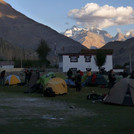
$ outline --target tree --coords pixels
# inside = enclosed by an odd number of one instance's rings
[[[105,50],[97,49],[99,50],[95,50],[97,51],[96,53],[95,60],[95,64],[98,66],[99,72],[101,68],[105,63],[106,61],[106,54]]]
[[[39,46],[36,51],[38,55],[41,62],[46,65],[49,63],[50,63],[47,59],[47,57],[49,53],[51,50],[48,46],[47,42],[43,40],[41,40]]]

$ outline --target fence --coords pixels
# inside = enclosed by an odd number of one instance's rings
[[[0,72],[4,70],[7,72],[17,72],[15,73],[19,72],[22,72],[26,69],[24,68],[0,68]],[[47,68],[45,69],[37,69],[40,70],[42,72],[58,72],[58,69],[56,68]],[[29,70],[33,69],[31,70],[36,70],[36,68],[32,69],[34,68],[29,69]]]

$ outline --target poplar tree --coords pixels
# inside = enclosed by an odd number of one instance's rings
[[[100,72],[101,67],[105,64],[106,60],[106,52],[104,50],[98,49],[96,53],[95,60],[96,67],[97,65]]]
[[[47,65],[45,64],[49,63],[49,60],[48,62],[47,57],[49,53],[51,50],[48,46],[47,42],[45,40],[41,40],[39,45],[36,51],[40,60],[42,63],[43,64]]]

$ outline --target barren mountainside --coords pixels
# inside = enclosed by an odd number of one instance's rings
[[[1,38],[0,39],[0,60],[8,60],[19,59],[23,58],[21,59],[36,59],[38,58],[36,53],[35,52],[31,50],[32,51],[28,50],[25,50],[16,46],[14,46],[8,42],[4,40]]]
[[[72,38],[75,40],[80,40],[78,41],[86,47],[89,48],[93,46],[97,47],[98,48],[102,47],[103,45],[104,47],[105,42],[103,38],[102,39],[101,35],[95,35],[97,34],[90,32],[86,32],[86,30],[84,34],[84,32],[79,32],[81,33],[77,34]]]
[[[63,50],[66,52],[76,52],[80,51],[83,46],[79,43],[59,33],[47,26],[41,24],[27,17],[14,9],[7,3],[3,0],[0,0],[0,37],[4,40],[8,41],[10,43],[15,47],[17,47],[21,48],[25,50],[36,50],[39,44],[42,39],[46,41],[53,52],[54,52],[55,48],[57,52],[62,52]],[[75,49],[72,48],[76,47],[75,48]]]
[[[107,43],[106,45],[101,48],[108,49],[113,49],[114,51],[113,55],[113,59],[114,65],[124,65],[125,63],[129,63],[130,61],[130,57],[131,55],[131,59],[133,66],[134,64],[134,52],[133,54],[134,46],[134,38],[131,38],[125,41],[116,41]]]

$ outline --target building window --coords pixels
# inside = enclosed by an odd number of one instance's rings
[[[69,56],[70,60],[70,62],[78,62],[78,60],[79,56]]]
[[[86,71],[91,70],[91,68],[86,68]]]
[[[87,55],[89,56],[84,56],[85,60],[85,62],[91,62],[91,55]]]

